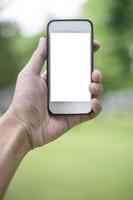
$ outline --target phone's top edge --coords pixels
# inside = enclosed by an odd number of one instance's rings
[[[88,22],[92,25],[90,26],[93,26],[93,24],[91,20],[87,19],[53,19],[49,21],[47,25],[49,26],[52,22],[58,22],[62,21],[60,22],[65,21],[83,21]]]

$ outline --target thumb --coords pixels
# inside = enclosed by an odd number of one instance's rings
[[[38,46],[34,52],[32,56],[26,66],[26,70],[28,70],[32,72],[33,73],[38,74],[40,73],[42,68],[47,55],[47,52],[46,39],[42,37],[43,38],[40,38],[38,45]]]

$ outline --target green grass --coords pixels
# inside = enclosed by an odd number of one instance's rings
[[[74,128],[62,137],[54,142],[31,152],[27,155],[21,164],[14,177],[5,196],[5,200],[126,200],[133,200],[133,115],[118,114],[113,116],[107,117],[101,116],[97,119],[80,125]]]

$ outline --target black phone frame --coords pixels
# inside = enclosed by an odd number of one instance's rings
[[[52,22],[61,21],[86,21],[90,23],[91,27],[91,45],[92,49],[91,58],[91,75],[93,71],[93,65],[94,61],[93,52],[94,48],[93,43],[94,33],[93,24],[90,20],[86,19],[52,19],[54,20],[50,20],[47,25],[47,108],[50,115],[56,115],[58,116],[63,115],[67,116],[71,115],[69,116],[76,115],[87,115],[92,113],[94,112],[91,108],[91,111],[87,113],[74,113],[76,114],[68,113],[66,114],[65,112],[64,114],[62,113],[58,114],[52,113],[50,109],[49,108],[50,92],[50,58],[49,60],[50,54],[50,50],[49,46],[50,42],[49,30],[49,26]],[[91,98],[92,100],[93,96],[91,93]],[[91,82],[93,82],[92,79],[92,75],[91,78]]]

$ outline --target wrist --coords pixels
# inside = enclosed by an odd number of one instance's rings
[[[19,123],[19,122],[15,116],[10,109],[0,118],[0,140],[1,140],[5,141],[5,145],[7,145],[7,149],[9,148],[13,148],[14,152],[17,152],[21,154],[20,156],[22,156],[26,154],[30,149],[29,141],[28,138],[26,130],[23,126],[23,125]]]
[[[0,161],[0,200],[3,195],[11,179],[21,161],[24,157],[26,153],[30,150],[26,132],[25,131],[25,130],[17,121],[11,112],[8,110],[0,119],[0,154],[1,152]]]

